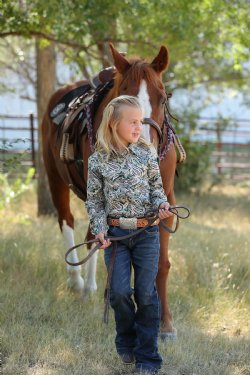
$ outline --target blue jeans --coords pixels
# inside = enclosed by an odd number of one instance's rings
[[[116,326],[116,336],[115,343],[118,354],[133,353],[135,357],[136,367],[143,370],[153,371],[157,370],[161,367],[162,359],[158,352],[157,339],[160,322],[160,306],[155,283],[158,268],[159,254],[159,231],[158,226],[151,226],[140,234],[132,238],[117,243],[117,250],[111,282],[110,303],[114,310]],[[111,226],[107,235],[114,236],[120,236],[135,232],[133,230],[125,230],[118,227]],[[112,245],[105,249],[104,257],[107,268],[109,267],[112,251]],[[134,272],[134,289],[131,288],[131,270],[133,266]],[[134,300],[132,297],[134,293]]]

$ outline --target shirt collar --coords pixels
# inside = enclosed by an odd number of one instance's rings
[[[140,156],[142,152],[142,147],[140,147],[141,143],[139,142],[135,143],[128,144],[130,145],[120,153],[118,155],[122,156],[126,156],[127,155],[131,152],[134,154],[138,156]]]
[[[140,148],[138,143],[133,143],[129,145],[128,148],[128,149],[136,155],[141,155],[141,148]]]

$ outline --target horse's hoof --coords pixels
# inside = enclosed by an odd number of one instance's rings
[[[72,278],[68,278],[67,283],[67,287],[75,292],[81,293],[83,291],[84,287],[84,281],[82,277],[80,276]]]
[[[87,285],[87,284],[85,285],[84,290],[84,294],[87,295],[91,295],[97,291],[97,284],[95,283],[93,284]]]
[[[177,331],[172,331],[174,332],[160,332],[160,338],[162,342],[171,341],[176,341],[177,339]]]

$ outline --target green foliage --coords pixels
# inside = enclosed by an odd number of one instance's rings
[[[183,165],[177,166],[178,177],[176,177],[175,187],[177,191],[189,191],[192,189],[199,190],[204,182],[205,178],[210,167],[211,146],[207,143],[202,144],[193,142],[187,138],[182,140],[182,144],[187,154],[187,158]]]
[[[33,168],[29,168],[28,170],[25,178],[17,178],[13,180],[10,180],[7,173],[0,173],[0,210],[4,208],[13,200],[17,198],[25,191],[30,188],[34,174],[35,174],[35,169]]]
[[[7,154],[13,148],[15,143],[21,142],[25,143],[25,139],[20,139],[13,142],[5,142],[1,147],[1,151],[6,151],[5,157],[5,161],[1,162],[0,177],[0,210],[7,206],[10,202],[18,197],[25,191],[30,188],[31,183],[35,173],[35,169],[33,167],[28,169],[25,173],[24,177],[13,178],[12,175],[17,170],[22,170],[22,161],[26,157],[26,150],[21,153],[16,153]]]
[[[214,0],[196,0],[186,1],[174,0],[166,4],[166,0],[127,0],[123,2],[116,0],[77,0],[73,2],[68,0],[53,1],[31,0],[21,1],[5,0],[2,4],[2,16],[0,20],[0,36],[13,35],[19,35],[29,37],[36,36],[55,41],[73,48],[71,53],[66,52],[73,60],[77,60],[80,65],[91,65],[93,61],[97,61],[101,64],[111,63],[107,42],[112,41],[117,44],[123,50],[144,56],[151,56],[158,49],[160,44],[165,44],[169,47],[171,59],[170,71],[173,87],[189,87],[201,82],[225,82],[239,86],[245,86],[244,78],[248,75],[247,69],[244,64],[249,58],[250,37],[249,32],[248,2],[244,0],[232,1]]]
[[[247,92],[249,79],[249,50],[250,40],[249,5],[247,0],[173,0],[167,3],[163,0],[126,0],[122,2],[117,0],[51,0],[47,2],[40,0],[31,0],[21,1],[6,0],[1,2],[0,37],[13,36],[19,36],[27,38],[38,37],[43,45],[52,41],[63,51],[66,62],[74,62],[79,66],[80,72],[87,77],[95,72],[103,66],[113,64],[107,42],[113,42],[121,50],[127,52],[129,56],[134,54],[146,57],[155,55],[161,44],[167,45],[170,53],[170,66],[164,77],[170,89],[187,88],[191,91],[200,84],[206,85],[207,92],[214,96],[213,87],[220,85],[221,92],[223,86],[240,88],[242,92]],[[192,142],[192,133],[197,125],[194,119],[189,122],[187,127],[178,127],[178,134],[183,136],[188,157],[186,163],[180,170],[181,175],[185,174],[185,182],[183,188],[189,188],[192,184],[198,186],[209,164],[209,149],[206,145],[198,146]]]
[[[14,171],[18,169],[20,169],[22,162],[26,157],[26,156],[28,149],[23,150],[22,152],[14,151],[15,150],[19,149],[18,144],[20,145],[21,143],[21,148],[27,141],[27,139],[23,138],[18,138],[11,142],[3,141],[2,145],[0,145],[0,150],[2,154],[3,152],[4,158],[4,159],[1,164],[1,171],[8,174],[9,175]]]
[[[177,165],[177,176],[175,185],[177,190],[182,191],[187,191],[194,188],[199,190],[202,186],[205,177],[207,176],[209,167],[210,167],[211,147],[208,143],[204,142],[202,143],[195,141],[193,136],[198,126],[197,120],[198,118],[199,108],[194,108],[189,104],[184,108],[180,107],[177,117],[178,117],[179,121],[175,123],[176,134],[181,137],[181,142],[186,152],[187,157],[185,162],[181,165]]]

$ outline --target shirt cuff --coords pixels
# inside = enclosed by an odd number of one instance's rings
[[[163,203],[164,203],[168,202],[166,196],[165,199],[161,198],[156,198],[154,201],[153,205],[155,209],[159,209],[160,205]]]
[[[109,228],[109,225],[108,227],[106,217],[104,218],[95,219],[92,223],[91,221],[90,225],[91,233],[94,235],[96,235],[100,233],[104,233],[106,234]]]

